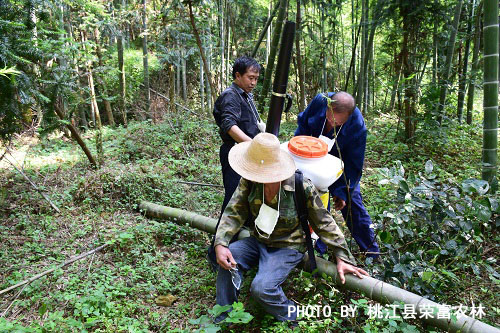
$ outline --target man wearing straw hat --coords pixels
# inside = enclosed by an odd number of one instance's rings
[[[229,164],[242,178],[223,214],[214,241],[217,261],[219,265],[216,288],[216,302],[221,306],[233,304],[237,299],[243,273],[258,264],[258,271],[251,284],[250,291],[254,298],[271,314],[280,321],[296,320],[296,312],[289,309],[297,305],[285,296],[281,286],[293,268],[303,259],[305,248],[305,239],[295,206],[293,195],[295,190],[295,165],[293,159],[285,152],[281,150],[279,141],[274,135],[267,133],[260,133],[251,141],[241,143],[233,147],[229,153]],[[331,215],[324,207],[317,191],[308,179],[304,179],[303,185],[307,204],[309,222],[315,232],[322,237],[323,241],[333,249],[341,282],[345,282],[344,274],[353,273],[360,278],[368,273],[355,266],[355,261],[348,249],[343,235]],[[249,217],[253,220],[250,237],[239,240],[230,244],[231,239],[243,226]],[[222,314],[216,321],[222,320],[228,314]]]

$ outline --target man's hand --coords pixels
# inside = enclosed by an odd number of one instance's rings
[[[217,262],[221,267],[229,271],[232,267],[236,267],[236,263],[229,248],[226,247],[222,245],[216,245],[215,250]]]
[[[352,265],[345,262],[341,259],[337,257],[336,259],[337,265],[337,269],[342,284],[345,284],[345,274],[347,274],[351,273],[357,276],[361,279],[363,278],[363,275],[370,276],[367,272],[362,269]]]
[[[340,198],[333,196],[335,210],[342,210],[345,206],[346,205],[345,201]]]

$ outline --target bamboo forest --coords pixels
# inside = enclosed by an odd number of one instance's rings
[[[498,161],[500,74],[499,0],[0,0],[0,275],[0,332],[500,332],[500,207]]]

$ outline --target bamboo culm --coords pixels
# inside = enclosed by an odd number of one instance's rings
[[[267,97],[269,90],[271,86],[271,81],[272,73],[274,69],[276,56],[278,51],[278,46],[281,35],[281,33],[284,23],[284,19],[286,11],[288,4],[288,0],[280,0],[278,15],[275,28],[273,32],[273,36],[271,44],[271,49],[269,57],[268,64],[266,71],[260,98],[259,101],[259,106],[262,113],[265,108],[265,101]]]
[[[488,181],[494,192],[498,187],[498,181],[496,177],[497,171],[498,145],[498,89],[499,85],[498,80],[499,47],[498,42],[499,35],[498,6],[498,0],[484,0],[484,26],[483,30],[484,36],[484,65],[483,104],[484,115],[483,136],[482,165],[482,179]]]

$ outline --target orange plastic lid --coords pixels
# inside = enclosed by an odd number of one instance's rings
[[[328,145],[323,141],[317,138],[310,136],[296,136],[291,139],[288,144],[288,149],[295,155],[306,158],[316,158],[325,156],[328,152]]]

